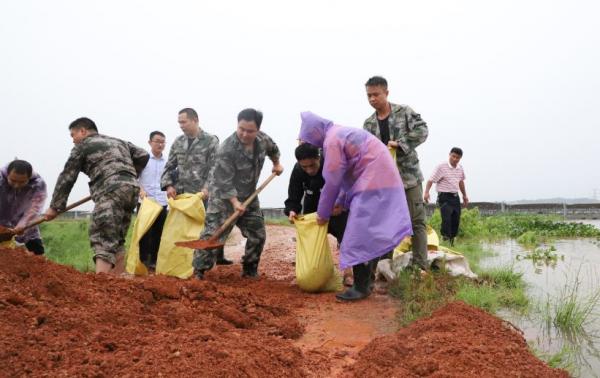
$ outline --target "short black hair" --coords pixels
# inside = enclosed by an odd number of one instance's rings
[[[82,129],[91,130],[97,132],[98,132],[98,130],[96,124],[90,119],[86,117],[82,117],[73,121],[69,126],[69,130],[74,129]]]
[[[381,86],[387,89],[388,85],[387,80],[381,76],[374,76],[370,78],[369,78],[367,82],[366,81],[365,86]]]
[[[189,119],[196,121],[198,120],[198,115],[196,111],[194,109],[190,108],[182,108],[178,113],[179,115],[185,113]]]
[[[298,161],[306,159],[313,158],[312,159],[320,157],[319,148],[311,144],[307,143],[301,143],[295,150],[295,156]]]
[[[247,108],[241,111],[240,111],[237,117],[237,121],[240,122],[238,121],[244,120],[250,122],[254,121],[256,123],[257,129],[260,129],[263,117],[263,113],[261,111],[251,108]]]
[[[30,179],[32,175],[32,167],[30,163],[26,161],[22,160],[12,160],[14,161],[10,162],[7,168],[7,173],[9,174],[13,171],[18,174],[26,174]]]
[[[162,136],[164,138],[166,138],[165,134],[160,131],[155,131],[151,132],[149,136],[149,140],[152,141],[153,137],[157,135]]]
[[[463,152],[461,148],[457,147],[453,147],[450,151],[451,154],[454,153],[460,156],[461,157],[463,156]]]

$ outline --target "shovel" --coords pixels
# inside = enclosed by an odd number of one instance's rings
[[[14,232],[4,226],[0,226],[0,242],[10,240],[14,236]],[[74,208],[79,206],[87,201],[91,200],[91,196],[88,196],[80,200],[67,206],[64,210],[57,212],[57,214],[61,214]],[[38,225],[46,221],[45,217],[41,217],[36,220],[24,226],[24,230]]]
[[[240,215],[239,211],[235,211],[224,223],[219,229],[217,229],[209,239],[203,240],[183,241],[175,242],[175,245],[186,248],[207,250],[220,248],[224,246],[218,239],[224,231],[234,223]],[[250,195],[242,204],[246,208],[262,190],[277,176],[273,173],[257,188],[255,192]]]

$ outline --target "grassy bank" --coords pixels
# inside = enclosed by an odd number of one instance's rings
[[[58,219],[51,222],[41,223],[40,228],[46,251],[45,255],[48,259],[60,264],[71,266],[80,271],[86,272],[95,270],[95,266],[92,259],[93,255],[90,245],[88,233],[89,222],[87,219],[73,220],[66,220]],[[131,224],[126,241],[126,248],[128,247],[131,235],[132,228],[135,216]]]

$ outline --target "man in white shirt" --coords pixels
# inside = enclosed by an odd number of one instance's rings
[[[159,131],[154,131],[150,133],[149,141],[150,149],[150,158],[146,166],[139,177],[141,187],[140,194],[140,198],[148,197],[154,200],[158,203],[163,206],[163,209],[150,229],[140,240],[140,260],[150,269],[155,269],[157,259],[157,255],[160,243],[163,226],[167,215],[167,192],[161,190],[161,178],[166,162],[163,152],[165,148],[166,139],[164,134]]]
[[[461,211],[461,206],[458,191],[462,193],[465,208],[469,202],[464,184],[465,176],[463,168],[459,163],[463,154],[463,150],[457,147],[453,147],[450,152],[448,161],[437,166],[431,176],[426,185],[424,196],[424,202],[428,203],[430,198],[429,192],[433,183],[436,183],[436,190],[438,193],[437,200],[440,210],[442,219],[441,232],[443,239],[449,241],[451,247],[454,243],[454,239],[458,233]]]

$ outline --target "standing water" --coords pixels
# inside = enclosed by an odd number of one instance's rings
[[[531,248],[527,248],[512,240],[490,243],[487,247],[495,252],[493,256],[482,259],[481,264],[483,268],[512,265],[515,271],[523,273],[523,277],[528,286],[528,293],[534,304],[533,309],[527,316],[505,311],[498,315],[511,322],[523,331],[525,337],[534,350],[550,355],[563,351],[572,362],[575,368],[572,372],[578,377],[600,377],[600,303],[595,303],[588,321],[581,332],[565,332],[555,327],[552,320],[546,321],[555,313],[554,308],[570,296],[566,295],[577,285],[577,302],[581,304],[594,303],[589,297],[600,294],[600,241],[588,238],[557,240],[541,247],[547,250],[553,246],[557,250],[550,253],[556,255],[556,259],[540,260],[534,261],[525,257],[531,253]],[[600,220],[583,221],[600,228]]]

